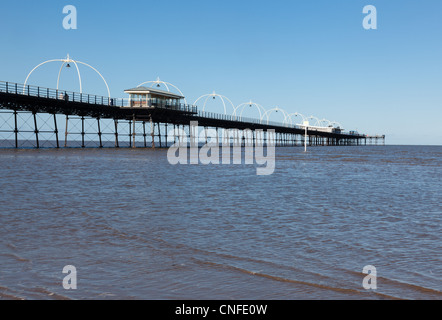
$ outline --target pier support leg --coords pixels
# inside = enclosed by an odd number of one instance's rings
[[[18,123],[17,114],[17,110],[14,110],[14,118],[15,126],[14,130],[15,136],[15,148],[18,148]]]
[[[152,146],[150,146],[154,149],[155,149],[155,145],[154,132],[154,123],[152,119],[152,117],[150,117],[151,132]]]
[[[132,148],[132,122],[133,121],[129,120],[129,135],[128,133],[129,141],[129,147]]]
[[[82,146],[80,147],[85,148],[85,138],[84,123],[84,116],[81,117],[82,127],[81,135],[82,137]]]
[[[161,132],[161,127],[160,123],[157,123],[158,131],[159,143],[159,147],[162,148]]]
[[[98,135],[99,139],[99,147],[101,148],[103,147],[102,140],[102,135],[100,123],[100,118],[97,118]]]
[[[56,114],[53,114],[54,126],[54,132],[56,139],[56,148],[59,148],[59,144],[58,129],[57,125]]]
[[[206,127],[204,127],[205,137],[205,142],[206,146],[208,142],[208,133],[207,132],[208,128]]]
[[[37,123],[36,112],[33,112],[34,124],[34,126],[35,130],[34,130],[36,138],[36,147],[38,150],[39,146],[39,141],[38,132],[39,134]]]
[[[132,134],[133,146],[131,147],[136,148],[136,124],[135,115],[133,115],[133,127]]]
[[[166,121],[165,126],[165,146],[167,149],[168,145],[168,125]]]
[[[115,147],[118,148],[119,148],[118,130],[118,120],[116,119],[114,119],[115,131]]]
[[[252,146],[255,147],[255,131],[252,131]]]
[[[70,116],[66,115],[66,119],[65,132],[65,139],[64,146],[66,149],[67,145],[68,131],[69,117]]]

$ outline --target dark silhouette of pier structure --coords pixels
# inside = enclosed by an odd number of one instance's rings
[[[228,129],[251,130],[255,141],[255,132],[260,130],[264,132],[275,130],[276,146],[302,146],[306,143],[310,146],[352,146],[372,144],[381,140],[385,142],[385,136],[369,136],[353,132],[349,133],[343,132],[338,128],[321,128],[307,127],[307,140],[305,134],[305,128],[299,126],[215,113],[198,111],[198,107],[181,103],[180,97],[150,88],[143,88],[149,91],[150,99],[115,99],[107,97],[7,82],[0,82],[0,114],[2,120],[0,124],[0,133],[4,138],[2,143],[11,148],[38,148],[53,147],[57,148],[70,147],[88,147],[92,145],[98,147],[139,147],[160,148],[167,147],[180,138],[178,132],[186,132],[187,135],[191,135],[190,123],[197,120],[199,128],[219,130]],[[172,127],[175,136],[169,137]]]

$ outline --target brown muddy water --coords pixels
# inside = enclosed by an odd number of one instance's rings
[[[170,165],[166,158],[167,150],[133,149],[90,149],[0,150],[0,299],[394,299],[442,299],[442,229],[442,147],[395,146],[373,147],[311,147],[306,154],[302,148],[276,148],[275,172],[268,176],[257,176],[255,165]],[[62,272],[65,265],[74,265],[77,272],[77,289],[65,290],[62,283],[67,274]],[[376,289],[366,290],[362,284],[366,275],[362,271],[366,265],[376,266]]]

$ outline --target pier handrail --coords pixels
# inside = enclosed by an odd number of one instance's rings
[[[284,127],[291,128],[297,128],[297,126],[296,125],[292,125],[285,123],[275,122],[269,121],[269,122],[261,120],[262,119],[251,118],[234,115],[222,114],[210,112],[202,111],[198,111],[198,116],[201,117],[208,118],[216,120],[222,120],[234,122],[238,122],[254,124],[264,124],[270,126]]]
[[[109,98],[109,97],[77,92],[58,89],[54,89],[30,85],[25,85],[17,83],[0,81],[0,92],[19,95],[42,98],[58,100],[62,100],[68,102],[72,102],[85,103],[104,106],[115,107],[119,108],[128,106],[130,100],[125,98]],[[194,106],[183,104],[154,103],[153,107],[176,110],[196,113],[198,109]]]
[[[103,96],[81,93],[65,90],[42,87],[9,82],[0,81],[0,92],[19,95],[51,99],[68,101],[71,102],[76,102],[117,107],[122,107],[125,99],[119,98],[111,98]]]

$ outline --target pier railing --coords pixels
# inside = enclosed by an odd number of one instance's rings
[[[36,86],[7,82],[0,81],[0,92],[21,95],[51,99],[93,104],[110,106],[121,107],[124,103],[124,99],[113,98],[89,94],[63,90],[58,89],[54,89]]]
[[[285,123],[270,121],[253,118],[244,117],[235,115],[220,114],[211,112],[202,111],[198,111],[197,116],[217,120],[222,120],[234,122],[239,122],[255,124],[272,126],[292,128],[297,128],[297,126],[285,122]]]
[[[29,85],[25,85],[16,83],[0,81],[0,92],[12,94],[43,98],[58,100],[69,102],[75,102],[114,107],[130,107],[130,100],[125,98],[114,98],[70,91],[42,87]],[[174,104],[162,103],[158,101],[151,104],[150,107],[161,108],[182,111],[196,113],[198,109],[194,106],[183,104]]]

